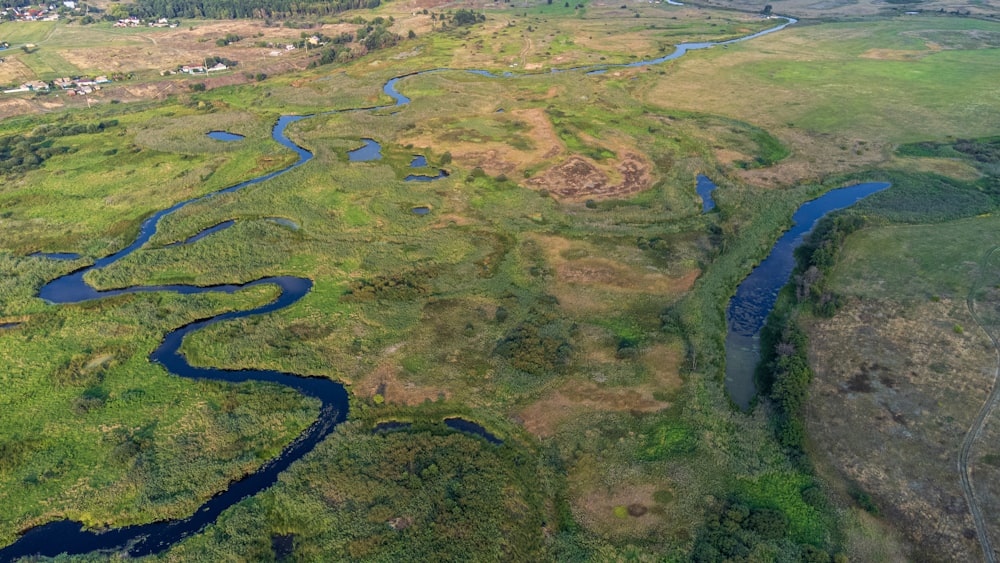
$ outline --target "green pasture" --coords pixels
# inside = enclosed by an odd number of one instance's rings
[[[0,39],[9,43],[13,47],[19,47],[23,44],[33,43],[37,45],[51,36],[59,25],[58,22],[7,22],[0,25]]]
[[[996,230],[1000,225],[996,216],[991,214],[939,224],[885,227],[863,231],[849,238],[841,260],[834,270],[831,281],[836,289],[850,295],[874,298],[900,300],[925,300],[943,297],[963,299],[977,276],[980,261],[988,250],[997,244]]]
[[[762,126],[822,134],[832,133],[869,141],[907,142],[942,138],[948,135],[973,137],[995,134],[991,126],[998,118],[1000,99],[990,77],[1000,70],[995,39],[1000,33],[1000,24],[973,19],[929,18],[797,26],[755,40],[693,54],[675,63],[670,73],[650,89],[646,97],[652,101],[655,91],[670,92],[663,104],[732,116],[753,116],[751,121]]]

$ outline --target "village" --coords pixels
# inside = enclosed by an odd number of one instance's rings
[[[53,89],[61,89],[71,96],[90,94],[101,89],[101,84],[111,83],[113,81],[107,76],[102,75],[95,78],[76,78],[66,77],[58,78],[51,82],[47,82],[39,80],[28,81],[20,84],[15,87],[3,90],[3,94],[12,94],[28,92],[47,92]]]
[[[40,5],[33,7],[29,6],[15,7],[7,7],[0,11],[0,18],[12,21],[58,21],[62,15],[65,15],[71,12],[80,10],[75,0],[65,0],[58,4]]]

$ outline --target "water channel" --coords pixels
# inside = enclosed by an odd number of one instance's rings
[[[726,368],[726,387],[732,400],[745,411],[755,395],[754,372],[760,354],[759,337],[768,315],[775,305],[779,292],[788,282],[795,266],[794,251],[821,218],[831,212],[845,208],[870,195],[889,187],[889,183],[865,183],[832,190],[817,198],[803,203],[792,217],[794,225],[779,238],[768,255],[737,288],[727,307]]]

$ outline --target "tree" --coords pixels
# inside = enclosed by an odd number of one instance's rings
[[[112,17],[116,19],[124,19],[130,17],[130,14],[128,6],[121,4],[111,4],[107,10],[107,14]]]
[[[766,4],[764,8],[761,13],[764,16],[770,16],[772,12],[772,7],[770,4]]]

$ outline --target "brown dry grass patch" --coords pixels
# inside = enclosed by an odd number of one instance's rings
[[[387,360],[357,380],[352,386],[353,393],[360,397],[371,398],[380,393],[387,403],[411,406],[416,406],[428,400],[436,400],[443,395],[446,399],[451,395],[447,390],[420,386],[402,379],[403,368],[391,360]]]
[[[415,147],[422,149],[451,152],[455,162],[466,168],[480,168],[490,175],[509,174],[529,168],[560,154],[564,151],[564,147],[542,108],[515,110],[491,117],[499,121],[518,120],[528,125],[528,130],[524,133],[530,141],[533,148],[526,150],[521,150],[500,142],[464,142],[442,138],[447,132],[445,128],[431,127],[436,133],[425,133],[401,139],[400,144],[411,144]]]
[[[553,288],[557,294],[564,293],[568,294],[577,291],[579,286],[587,286],[597,289],[630,292],[650,293],[662,295],[678,295],[691,289],[701,271],[695,268],[678,277],[672,277],[660,272],[653,272],[627,263],[599,256],[606,253],[593,248],[588,243],[555,236],[535,235],[534,239],[545,252],[547,261],[556,273],[557,283]],[[572,259],[567,257],[579,254],[579,258]],[[569,302],[574,301],[569,295]]]
[[[912,172],[926,172],[938,174],[965,181],[974,181],[979,179],[982,175],[970,162],[958,159],[940,158],[897,158],[891,160],[891,165]]]
[[[623,538],[649,535],[661,528],[664,524],[661,518],[647,510],[654,506],[653,495],[657,488],[655,485],[646,483],[626,483],[614,488],[597,485],[578,492],[571,500],[574,515],[584,527],[605,537],[616,538]],[[625,507],[626,515],[623,517],[615,514],[615,509]],[[631,514],[642,514],[635,517]]]
[[[844,479],[857,483],[874,497],[884,513],[915,545],[918,553],[931,554],[944,560],[976,560],[981,550],[971,531],[974,527],[959,483],[956,462],[961,440],[987,393],[996,365],[995,351],[986,336],[977,330],[963,303],[942,299],[940,303],[925,303],[906,308],[892,302],[869,300],[851,302],[832,319],[812,321],[809,326],[811,363],[816,370],[806,419],[818,463],[827,464]],[[955,324],[968,328],[964,331],[954,330]]]
[[[529,432],[540,437],[554,436],[561,424],[578,415],[596,411],[623,412],[656,412],[670,407],[671,403],[653,398],[654,392],[668,392],[678,389],[681,384],[679,369],[681,354],[677,345],[656,344],[645,350],[641,360],[653,374],[648,382],[626,388],[608,388],[591,381],[567,381],[549,394],[525,408],[518,415]],[[615,361],[609,357],[595,357],[594,361]],[[597,356],[607,355],[598,350]]]
[[[790,156],[774,165],[768,167],[747,170],[735,169],[730,171],[744,181],[757,187],[769,187],[794,185],[816,180],[824,176],[854,172],[870,168],[885,162],[889,158],[893,148],[891,144],[830,134],[811,133],[799,129],[785,128],[777,128],[771,131],[793,152]]]
[[[880,60],[903,61],[913,61],[918,60],[928,55],[932,51],[924,50],[908,50],[886,49],[874,48],[866,51],[859,56],[866,59]]]
[[[601,199],[624,198],[649,188],[652,184],[651,165],[637,153],[631,152],[624,154],[622,158],[610,164],[600,166],[593,160],[577,155],[572,156],[526,182],[529,186],[539,189],[545,189],[561,200],[580,201],[591,199]],[[611,177],[612,173],[620,178],[620,182],[614,182]]]

